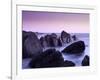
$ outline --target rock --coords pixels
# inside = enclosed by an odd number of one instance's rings
[[[65,60],[64,63],[64,67],[68,67],[75,66],[75,63],[71,61]]]
[[[47,36],[46,34],[45,39],[47,43],[48,47],[56,47],[58,44],[57,35],[53,33],[54,34],[48,35]]]
[[[31,54],[27,53],[25,46],[25,44],[24,44],[26,40],[32,32],[22,31],[22,58],[27,58],[31,56],[29,55]]]
[[[67,43],[71,42],[71,38],[70,34],[64,31],[62,31],[61,34],[61,39],[63,43]]]
[[[73,41],[76,41],[77,39],[76,35],[73,35],[72,37]]]
[[[66,47],[64,50],[62,50],[63,53],[76,54],[78,54],[84,52],[85,48],[85,44],[84,41],[79,41],[75,42]]]
[[[52,33],[51,36],[52,42],[53,40],[53,45],[51,46],[56,47],[58,46],[58,42],[57,35],[54,33]]]
[[[26,52],[25,50],[24,43],[28,36],[28,35],[26,31],[22,31],[22,58],[25,58],[29,56]]]
[[[40,42],[43,48],[44,48],[48,47],[48,45],[44,37],[41,37],[40,40]]]
[[[45,39],[47,43],[48,48],[49,47],[54,46],[53,43],[53,41],[51,35],[47,35],[46,34]]]
[[[22,31],[22,37],[23,43],[25,41],[28,36],[28,33],[26,31]]]
[[[30,68],[41,68],[54,67],[61,67],[63,65],[64,61],[64,60],[61,53],[60,52],[55,50],[56,49],[49,49],[45,51],[35,57],[33,57],[33,58],[29,64]]]
[[[40,37],[40,42],[42,46],[43,47],[44,47],[43,43],[44,39],[44,37]]]
[[[58,42],[57,35],[54,33],[53,33],[49,35],[48,34],[45,36],[40,38],[40,41],[42,45],[44,48],[47,47],[57,47],[58,46]]]
[[[57,38],[57,35],[54,33],[53,33],[50,35],[54,38]]]
[[[60,38],[58,38],[58,46],[61,47],[62,47],[62,43]]]
[[[23,59],[24,58],[30,57],[38,54],[39,52],[40,54],[43,50],[39,40],[34,32],[26,32],[27,36],[26,40],[25,38],[23,38],[23,42],[22,47],[23,45],[23,52],[22,50],[23,54],[22,57],[23,55]],[[24,32],[23,35],[25,34]],[[25,39],[25,40],[24,41],[24,39]]]
[[[89,66],[89,56],[86,55],[82,61],[81,65],[84,66]]]

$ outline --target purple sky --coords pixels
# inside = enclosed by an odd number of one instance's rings
[[[48,33],[49,31],[50,33],[53,32],[58,33],[62,31],[63,30],[64,30],[70,33],[89,33],[89,14],[83,13],[70,13],[54,12],[50,12],[34,11],[22,11],[22,22],[23,30],[27,31],[40,32]]]

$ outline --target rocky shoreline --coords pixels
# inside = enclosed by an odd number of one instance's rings
[[[75,63],[71,61],[67,60],[64,60],[63,55],[62,53],[67,54],[72,54],[77,56],[78,55],[82,55],[84,53],[85,49],[85,45],[84,41],[77,39],[79,38],[75,35],[72,35],[64,31],[61,32],[60,36],[56,36],[58,35],[55,33],[48,34],[39,38],[38,37],[38,33],[32,32],[30,32],[22,31],[22,59],[24,59],[31,58],[30,62],[28,64],[29,68],[40,68],[55,67],[70,67],[75,66]],[[89,66],[89,57],[87,54],[82,61],[82,66]],[[64,46],[66,47],[60,51],[59,48],[57,51],[56,47],[61,47]]]

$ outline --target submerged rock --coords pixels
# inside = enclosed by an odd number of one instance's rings
[[[49,49],[45,51],[35,57],[33,57],[33,58],[29,64],[30,67],[33,68],[41,68],[54,67],[61,67],[63,65],[64,61],[64,60],[61,53],[60,52],[55,50],[56,49]]]
[[[22,53],[23,53],[22,57],[23,55],[23,58],[31,57],[38,54],[39,52],[40,54],[43,50],[42,47],[38,38],[34,32],[25,32],[27,33],[23,33],[23,35],[27,34],[27,38],[23,38],[23,44],[22,42],[23,49]]]
[[[71,61],[65,60],[64,63],[64,67],[68,67],[75,66],[75,63]]]
[[[79,41],[75,42],[66,47],[64,50],[62,50],[63,53],[76,54],[78,54],[84,52],[85,48],[85,44],[84,41]]]
[[[84,66],[89,66],[90,65],[89,62],[89,56],[86,55],[82,61],[81,65]]]

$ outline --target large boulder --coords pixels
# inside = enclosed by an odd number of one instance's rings
[[[71,35],[68,33],[64,31],[62,31],[61,34],[61,39],[63,43],[67,43],[71,42]]]
[[[25,41],[28,36],[28,32],[24,31],[22,31],[22,37],[23,43]]]
[[[69,45],[63,50],[61,51],[64,53],[74,54],[78,54],[84,52],[85,49],[85,45],[84,41],[79,41],[75,42]]]
[[[25,32],[27,33],[23,33],[23,35],[27,34],[27,37],[25,38],[23,38],[22,46],[23,48],[23,52],[22,50],[23,56],[22,54],[23,58],[25,58],[29,57],[39,54],[37,53],[41,53],[43,51],[42,47],[38,38],[34,32]]]
[[[82,61],[81,65],[84,66],[89,66],[89,56],[86,55]]]
[[[51,36],[55,38],[57,38],[57,37],[56,33],[52,33]]]
[[[56,47],[58,46],[58,42],[57,35],[54,33],[52,33],[51,36],[52,42],[53,40],[53,45],[51,46]]]
[[[46,47],[57,47],[58,46],[58,42],[57,35],[54,33],[50,34],[48,36],[48,34],[43,37],[40,38],[41,45],[45,48]]]
[[[25,44],[24,44],[26,40],[32,32],[22,31],[22,58],[25,58],[30,57],[29,53],[27,53],[25,46]]]
[[[48,47],[47,40],[46,42],[45,37],[41,37],[40,40],[40,42],[43,48]]]
[[[56,47],[58,45],[58,41],[57,36],[55,33],[50,34],[52,35],[47,35],[46,34],[45,39],[47,43],[47,46],[50,47]]]
[[[24,45],[25,40],[27,39],[28,35],[26,31],[22,31],[22,58],[25,58],[30,56],[26,53]]]
[[[60,52],[55,50],[56,49],[49,49],[45,51],[38,55],[34,57],[33,58],[29,64],[30,68],[41,68],[54,67],[61,67],[63,65],[64,61],[64,60],[61,53]]]
[[[75,63],[71,61],[65,60],[64,63],[64,65],[62,66],[66,67],[70,67],[75,66]]]
[[[58,39],[58,47],[62,47],[62,43],[60,37]]]
[[[53,41],[51,35],[48,35],[48,33],[45,37],[46,43],[47,41],[47,46],[49,47],[54,46],[53,43]]]

